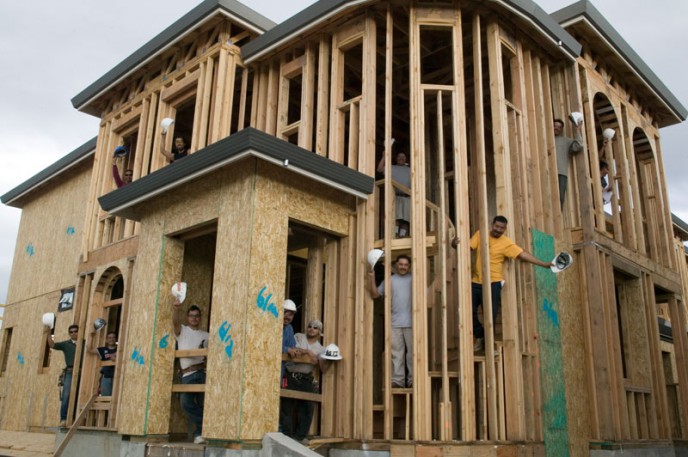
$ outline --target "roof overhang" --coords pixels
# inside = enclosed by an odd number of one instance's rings
[[[96,116],[101,116],[92,103],[116,85],[143,67],[156,57],[199,28],[218,16],[224,16],[255,33],[261,34],[275,26],[275,23],[239,2],[235,0],[205,0],[185,15],[152,39],[81,92],[72,98],[72,103],[75,108],[83,112]]]
[[[298,39],[303,35],[324,22],[357,6],[374,3],[378,0],[320,0],[273,28],[254,40],[242,46],[241,51],[244,62],[248,64],[261,58]],[[531,0],[493,0],[489,2],[492,7],[499,6],[508,10],[541,32],[549,40],[550,44],[557,46],[571,59],[575,59],[579,54],[582,46],[543,10]]]
[[[688,224],[680,218],[675,214],[671,212],[672,225],[674,226],[674,230],[679,233],[681,241],[685,241],[688,240]]]
[[[123,187],[100,197],[99,201],[102,208],[112,214],[134,220],[140,220],[141,214],[137,206],[191,181],[195,180],[249,157],[254,157],[282,167],[286,170],[308,178],[357,197],[365,199],[373,192],[374,182],[373,178],[348,167],[252,128],[246,128],[187,157],[171,164]]]
[[[93,156],[95,152],[97,136],[82,145],[32,177],[0,197],[0,199],[5,205],[21,208],[21,200],[33,192],[42,187],[52,180],[72,169],[76,167]]]
[[[657,114],[655,119],[660,127],[677,124],[685,120],[688,113],[686,109],[640,57],[603,16],[588,0],[581,0],[553,13],[552,18],[558,21],[562,26],[573,33],[587,38],[588,45],[598,54],[609,56],[610,61],[605,63],[615,70],[623,73],[626,84],[639,91],[640,99],[644,101],[654,100],[653,106]]]

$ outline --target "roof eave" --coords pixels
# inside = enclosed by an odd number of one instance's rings
[[[359,5],[373,2],[373,0],[320,0],[267,32],[255,40],[244,45],[241,49],[245,64],[249,64],[285,45],[297,37],[307,32],[319,24],[351,8]],[[496,0],[494,1],[530,23],[547,36],[551,43],[559,47],[573,61],[580,53],[581,45],[572,37],[555,21],[535,3],[530,0]]]
[[[664,84],[644,61],[631,47],[598,10],[587,0],[581,0],[551,14],[552,18],[557,21],[564,27],[568,27],[581,21],[585,21],[589,28],[597,34],[597,38],[601,39],[609,49],[613,51],[639,79],[664,107],[672,114],[674,123],[666,119],[659,126],[664,127],[685,121],[688,115],[688,111]]]
[[[261,34],[275,26],[275,23],[235,0],[206,0],[200,4],[153,38],[85,89],[72,98],[72,106],[81,111],[96,116],[101,115],[92,103],[113,87],[147,64],[152,60],[219,14],[223,15],[238,23],[255,33]]]
[[[46,183],[79,165],[94,155],[97,141],[96,136],[73,151],[58,160],[35,175],[1,196],[0,201],[6,205],[18,208],[22,207],[21,202],[24,198],[39,188],[43,187]]]

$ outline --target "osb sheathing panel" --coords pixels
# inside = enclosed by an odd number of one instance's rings
[[[640,279],[625,282],[620,291],[619,297],[622,301],[619,305],[628,318],[624,319],[620,314],[617,318],[625,320],[626,327],[623,331],[623,342],[625,346],[624,350],[627,361],[626,367],[627,371],[626,376],[634,386],[652,387],[652,376],[651,372],[652,364],[650,358],[650,346],[645,315],[645,307],[653,304],[646,304],[644,299],[645,295],[642,289]]]
[[[77,168],[64,179],[57,179],[51,182],[51,186],[39,191],[29,200],[23,206],[6,303],[14,303],[57,290],[75,285],[85,213],[86,201],[90,183],[91,161],[86,161],[85,165]]]
[[[224,174],[228,183],[222,195],[217,237],[210,332],[203,434],[210,438],[238,439],[244,416],[244,412],[252,407],[244,398],[245,384],[252,385],[260,380],[247,379],[245,372],[247,367],[261,363],[265,355],[270,353],[269,344],[261,344],[257,347],[247,341],[247,333],[254,332],[253,338],[269,336],[263,328],[272,323],[271,333],[277,333],[277,317],[257,309],[255,299],[250,297],[254,288],[249,281],[252,269],[272,268],[270,265],[250,261],[252,238],[254,232],[252,216],[253,212],[253,187],[255,178],[251,161]],[[268,294],[273,292],[272,302],[277,305],[283,290],[270,283]],[[273,364],[273,371],[264,369],[258,378],[271,377],[277,385],[279,374]],[[268,392],[256,391],[257,395],[264,401],[268,398]],[[261,319],[261,325],[248,325],[248,319]],[[279,242],[272,242],[271,246],[277,251],[280,247]],[[276,228],[272,234],[278,240],[279,232]],[[278,265],[280,256],[275,255],[273,261]],[[272,337],[270,344],[277,344]]]
[[[141,221],[140,248],[135,267],[128,323],[128,339],[122,353],[124,360],[125,380],[121,398],[126,399],[121,405],[118,429],[120,433],[137,435],[167,433],[172,377],[174,343],[169,295],[165,292],[170,290],[173,283],[181,278],[181,272],[183,251],[181,242],[164,237],[166,218],[160,207],[164,207],[164,200],[150,204],[150,215]]]
[[[328,231],[343,234],[348,230],[348,218],[353,205],[353,199],[323,185],[301,178],[289,171],[255,160],[256,177],[245,180],[245,192],[224,199],[219,222],[210,339],[208,379],[204,420],[204,435],[210,438],[239,439],[259,439],[267,432],[277,430],[279,403],[279,379],[281,356],[282,318],[281,304],[284,299],[288,224],[291,219]],[[246,170],[236,170],[239,176],[249,175],[250,167]]]
[[[59,351],[51,351],[50,366],[42,375],[38,373],[43,347],[41,346],[43,329],[41,315],[48,312],[56,312],[61,292],[58,290],[29,300],[9,305],[5,308],[3,322],[3,331],[8,328],[14,328],[8,357],[7,370],[0,380],[0,412],[1,428],[5,430],[26,430],[31,427],[56,426],[59,421],[59,391],[57,385],[58,376],[65,365],[63,353]],[[56,313],[55,341],[62,341],[68,339],[68,326],[73,323],[73,311]]]
[[[571,268],[557,277],[558,287],[563,366],[565,382],[570,455],[587,455],[590,432],[589,418],[591,413],[588,392],[588,381],[586,359],[586,347],[584,339],[585,333],[584,327],[586,319],[582,308],[586,306],[580,293],[585,280],[585,267],[582,256],[575,254],[575,262]],[[557,250],[566,248],[566,246],[559,244]]]

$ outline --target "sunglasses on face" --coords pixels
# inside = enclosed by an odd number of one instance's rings
[[[188,317],[193,318],[200,318],[200,315],[198,314],[189,314]]]
[[[320,330],[320,327],[311,325],[306,326],[309,328],[312,328]]]

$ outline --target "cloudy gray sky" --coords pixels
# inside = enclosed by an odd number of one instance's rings
[[[0,137],[3,143],[0,152],[0,195],[5,193],[96,135],[98,119],[72,109],[70,99],[197,4],[198,0],[120,0],[114,3],[88,0],[36,1],[16,1],[0,0],[0,60],[4,62],[0,76],[0,87],[4,88],[0,104]],[[688,84],[685,79],[688,56],[688,0],[665,0],[658,2],[643,0],[595,0],[592,2],[684,105],[688,107]],[[661,130],[672,211],[688,222],[688,181],[684,177],[687,168],[688,122]],[[0,205],[0,304],[5,301],[20,214],[18,209]],[[314,0],[244,0],[243,3],[279,23],[314,2]],[[552,12],[573,2],[567,0],[536,0],[545,11]]]

